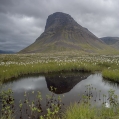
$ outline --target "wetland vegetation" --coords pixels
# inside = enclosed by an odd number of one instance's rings
[[[119,71],[118,67],[119,63],[119,56],[99,55],[85,55],[73,53],[68,55],[64,54],[23,54],[1,55],[0,58],[0,78],[1,88],[3,84],[4,83],[10,81],[13,79],[17,79],[18,77],[22,77],[27,76],[33,74],[50,74],[56,72],[65,72],[69,71],[74,72],[72,71],[84,72],[88,72],[93,73],[98,72],[102,73],[102,77],[106,80],[110,80],[114,82],[119,82]],[[63,104],[61,100],[62,98],[63,97],[55,98],[53,94],[49,95],[49,100],[50,100],[48,104],[52,104],[46,109],[46,113],[43,115],[39,115],[40,119],[51,119],[55,118],[60,119],[79,119],[77,118],[83,119],[87,118],[88,119],[118,119],[119,117],[119,108],[117,98],[118,100],[118,96],[114,94],[114,91],[110,90],[108,100],[110,101],[111,107],[107,108],[104,106],[106,102],[104,102],[100,108],[95,107],[95,105],[90,105],[89,97],[90,99],[92,95],[88,95],[83,96],[82,101],[72,104],[64,109],[64,113],[61,112],[59,116],[60,109]],[[12,113],[14,113],[14,99],[12,95],[12,91],[8,89],[8,92],[0,92],[0,99],[2,99],[2,111],[3,111],[2,115],[0,119],[13,119],[15,118]],[[32,114],[32,118],[36,119],[35,115],[42,112],[41,108],[37,106],[39,106],[42,99],[42,95],[38,91],[37,98],[31,102],[28,101],[28,98],[25,99],[25,104],[22,102],[19,103],[19,112],[21,109],[23,105],[26,109],[28,107],[30,110],[30,114]],[[86,102],[84,102],[85,100],[86,98]],[[29,105],[26,104],[29,103]],[[33,104],[36,103],[38,104]]]
[[[0,82],[3,82],[8,81],[13,78],[18,78],[18,77],[31,74],[46,73],[71,71],[75,71],[92,72],[98,71],[102,72],[103,77],[110,80],[118,82],[119,80],[119,71],[118,67],[119,63],[119,56],[115,56],[97,55],[84,55],[78,54],[71,55],[59,54],[61,55],[54,54],[56,55],[50,54],[14,54],[10,55],[1,55],[0,58]]]
[[[26,118],[31,119],[86,119],[84,118],[91,119],[118,119],[119,117],[119,108],[118,97],[112,89],[108,91],[108,95],[104,95],[101,91],[101,90],[97,92],[98,97],[92,93],[95,91],[96,93],[96,88],[95,88],[91,85],[86,85],[85,88],[84,94],[80,96],[79,95],[79,100],[77,102],[70,104],[70,106],[66,107],[62,101],[62,100],[64,97],[64,95],[62,95],[58,96],[53,93],[50,93],[48,96],[47,94],[45,99],[44,99],[43,99],[42,95],[40,91],[34,92],[36,91],[31,91],[30,93],[24,92],[24,99],[19,101],[17,108],[17,110],[16,110],[15,106],[15,101],[12,90],[11,89],[4,91],[2,91],[1,95],[2,99],[1,112],[1,117],[0,119],[28,119]],[[47,108],[45,108],[45,112],[44,113],[42,102],[44,100]],[[36,97],[31,100],[29,99],[29,95],[35,96]],[[102,103],[100,107],[99,107],[95,104],[97,103],[100,102]],[[51,87],[51,91],[56,90],[58,89]],[[93,104],[92,106],[92,102],[93,100]]]

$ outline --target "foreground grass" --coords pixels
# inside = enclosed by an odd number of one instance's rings
[[[119,119],[119,108],[115,110],[117,111],[115,112],[113,108],[108,108],[104,107],[98,108],[89,106],[89,104],[80,103],[82,104],[73,103],[75,104],[72,104],[68,107],[67,107],[65,112],[61,114],[61,117],[56,116],[46,117],[48,118],[41,117],[38,119]],[[7,119],[16,119],[10,115],[9,115]],[[4,118],[4,116],[0,118],[1,119],[6,119],[6,115]]]
[[[75,104],[71,104],[66,110],[66,111],[63,115],[63,119],[119,119],[119,108],[115,110],[117,111],[115,112],[113,108],[107,108],[103,106],[100,108],[92,107],[88,104],[82,103],[78,105],[76,102]]]
[[[112,56],[96,55],[86,55],[74,54],[68,55],[64,54],[60,55],[56,54],[55,55],[51,54],[15,54],[11,55],[0,55],[0,82],[3,82],[8,81],[12,78],[16,78],[20,76],[29,75],[27,74],[46,73],[54,72],[67,71],[78,71],[91,72],[100,71],[102,72],[102,76],[113,81],[117,81],[118,83],[119,77],[119,70],[116,70],[119,68],[118,63],[119,65],[119,57]]]
[[[26,118],[27,115],[29,119],[35,119],[39,117],[39,119],[119,119],[119,103],[118,96],[116,95],[114,90],[110,89],[108,92],[108,98],[107,96],[108,101],[104,100],[106,101],[103,100],[103,103],[101,103],[100,107],[99,107],[94,104],[98,103],[99,99],[95,102],[91,103],[92,100],[90,99],[94,96],[91,96],[92,93],[90,92],[87,96],[87,94],[81,96],[80,98],[80,102],[76,102],[71,104],[64,109],[62,103],[62,98],[63,97],[59,96],[58,97],[52,93],[46,96],[46,104],[48,104],[48,108],[47,106],[46,111],[47,109],[46,113],[41,113],[42,107],[39,108],[39,106],[41,103],[41,102],[43,99],[41,94],[39,90],[36,95],[37,98],[31,101],[27,99],[29,99],[29,97],[25,91],[25,95],[24,93],[25,100],[19,101],[19,103],[17,109],[13,108],[15,103],[14,102],[13,94],[12,90],[8,89],[10,90],[2,91],[1,95],[2,97],[2,106],[0,114],[0,119],[16,119],[15,116],[19,116],[16,118],[21,119],[22,117],[22,119]],[[90,85],[86,85],[89,86],[85,88],[88,88],[90,91]],[[110,104],[108,105],[110,106],[106,107],[106,103]],[[24,110],[28,110],[27,114]],[[32,91],[32,95],[33,94],[36,92]],[[52,90],[56,89],[52,87]],[[26,113],[26,115],[24,114]],[[39,105],[36,105],[37,104]]]

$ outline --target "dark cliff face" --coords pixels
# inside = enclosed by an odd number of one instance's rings
[[[109,46],[105,46],[107,45],[97,37],[86,28],[85,28],[80,25],[69,15],[65,13],[60,12],[56,12],[48,16],[46,23],[45,29],[43,33],[37,38],[35,42],[26,48],[21,51],[21,53],[30,53],[45,52],[49,52],[56,51],[54,52],[63,51],[69,51],[74,50],[74,51],[91,52],[96,52],[100,50],[104,50]]]
[[[45,30],[41,36],[41,37],[38,38],[37,40],[38,40],[42,37],[50,36],[55,35],[55,41],[59,40],[57,41],[59,41],[60,38],[61,40],[61,37],[60,37],[62,34],[62,32],[66,32],[67,34],[67,32],[71,33],[76,32],[82,32],[83,27],[78,24],[70,15],[63,13],[59,12],[55,12],[57,13],[54,13],[48,16],[46,23]],[[84,27],[84,31],[87,31],[89,30],[86,30]],[[64,40],[67,38],[63,37],[62,39],[64,39]],[[54,37],[51,38],[54,39]],[[56,38],[57,37],[59,38]]]
[[[58,12],[51,14],[48,18],[46,22],[45,30],[42,34],[37,40],[37,41],[42,39],[41,38],[47,37],[50,39],[47,39],[45,43],[48,43],[54,41],[52,42],[57,41],[68,41],[74,43],[80,43],[78,42],[83,43],[89,41],[89,43],[91,38],[94,41],[98,40],[98,42],[103,42],[99,39],[87,29],[78,24],[70,15],[64,13]]]
[[[59,12],[57,12],[49,16],[48,17],[45,28],[45,31],[53,27],[56,28],[64,27],[65,26],[69,24],[72,25],[72,24],[76,24],[77,26],[77,24],[71,16],[67,14]]]

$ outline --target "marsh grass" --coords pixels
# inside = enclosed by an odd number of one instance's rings
[[[12,79],[15,79],[21,76],[32,74],[46,73],[59,72],[73,71],[92,72],[98,71],[102,72],[102,76],[108,79],[117,80],[119,79],[119,74],[116,70],[118,69],[119,59],[119,57],[99,55],[81,55],[75,53],[70,55],[62,54],[21,54],[4,55],[0,55],[0,83],[8,81]],[[116,72],[118,73],[115,73]]]
[[[106,107],[106,101],[103,101],[102,105],[99,107],[96,106],[94,102],[92,106],[91,101],[89,98],[89,96],[91,96],[90,94],[86,95],[88,94],[85,95],[85,99],[83,95],[83,99],[79,102],[81,103],[76,104],[78,103],[76,102],[67,107],[66,108],[65,112],[62,115],[63,119],[119,119],[119,109],[118,96],[116,95],[114,90],[110,89],[108,92],[109,97],[108,98],[110,106],[111,107]],[[88,93],[90,89],[90,85],[85,86],[88,87],[88,91],[87,91]],[[100,101],[100,100],[101,99],[97,100]]]
[[[62,101],[62,97],[60,96],[56,97],[54,93],[49,94],[51,95],[46,95],[46,110],[44,114],[43,112],[41,102],[43,99],[41,94],[38,90],[36,94],[33,90],[31,93],[37,97],[30,101],[28,97],[29,97],[29,93],[25,92],[24,93],[24,99],[19,102],[17,113],[16,112],[14,101],[13,94],[12,90],[1,91],[3,92],[1,94],[2,98],[2,107],[1,112],[0,119],[17,119],[22,119],[26,118],[27,115],[29,119],[35,119],[39,117],[39,119],[119,119],[119,106],[118,97],[115,93],[115,91],[111,89],[108,91],[108,95],[107,99],[109,104],[110,104],[110,107],[106,107],[106,100],[103,100],[103,102],[101,106],[99,107],[96,106],[94,102],[92,106],[91,100],[91,96],[93,98],[92,91],[94,90],[96,91],[94,87],[92,89],[92,84],[90,85],[86,85],[86,90],[80,101],[81,102],[76,102],[69,105],[71,106],[64,106],[63,102]],[[51,91],[53,91],[57,89],[51,86]],[[98,103],[97,101],[101,101],[100,97],[100,95],[96,102]],[[101,92],[102,91],[99,91],[99,96]],[[107,96],[102,95],[104,96],[103,98]]]
[[[91,119],[95,118],[95,112],[96,110],[95,109],[90,107],[89,105],[84,103],[79,103],[81,104],[73,103],[75,104],[71,104],[68,108],[67,106],[66,111],[63,115],[64,119],[85,119],[86,118],[90,119],[93,118]]]
[[[66,71],[80,71],[89,72],[93,72],[97,70],[100,70],[100,66],[96,65],[93,65],[85,61],[86,62],[81,61],[82,59],[81,60],[77,59],[61,59],[63,60],[56,58],[53,59],[52,58],[45,60],[45,59],[28,62],[24,61],[26,62],[17,62],[19,61],[13,62],[9,62],[11,61],[5,62],[1,62],[0,69],[0,81],[3,82],[10,80],[12,78],[16,78],[20,76],[26,75],[26,74],[30,75],[28,74],[45,73],[57,72]]]
[[[63,119],[119,119],[119,112],[118,114],[119,108],[117,109],[117,113],[115,112],[114,111],[112,108],[107,108],[103,106],[99,108],[98,108],[94,106],[90,106],[90,104],[86,103],[88,104],[81,102],[83,103],[78,104],[76,103],[72,104],[68,107],[66,109],[65,113],[63,115]]]
[[[9,114],[7,117],[7,119],[14,119],[16,118],[11,115],[13,114]],[[6,119],[6,116],[2,116],[1,118],[0,116],[0,119]]]
[[[112,56],[96,55],[85,55],[73,53],[74,54],[67,54],[69,55],[63,54],[24,54],[4,55],[0,55],[0,84],[2,85],[3,82],[10,81],[12,78],[15,79],[21,76],[32,74],[47,73],[57,72],[74,71],[93,72],[97,71],[101,71],[104,78],[112,81],[119,82],[119,57]],[[103,104],[101,108],[98,108],[94,106],[90,106],[89,103],[80,102],[79,104],[75,103],[66,108],[65,112],[61,114],[62,116],[57,117],[59,116],[54,115],[54,110],[52,113],[51,110],[47,113],[49,116],[47,119],[119,119],[119,107],[117,103],[116,109],[114,105],[112,107],[108,108],[106,108]],[[3,114],[0,118],[1,119],[13,119],[15,118],[10,111],[7,115]],[[110,99],[111,102],[116,102],[116,97],[112,91],[112,93]],[[32,111],[39,111],[39,108],[34,107],[33,109],[32,107]],[[55,110],[59,112],[59,108],[55,107],[53,108],[58,110]],[[5,96],[7,97],[6,98],[11,100],[13,98]],[[41,116],[40,119],[46,119],[46,118]],[[8,106],[7,106],[6,110],[7,109],[12,108]],[[13,100],[11,103],[13,107]],[[0,97],[1,99],[1,94]]]
[[[59,72],[76,71],[85,72],[89,72],[93,73],[96,71],[102,72],[102,77],[103,77],[108,80],[114,81],[115,82],[119,82],[119,56],[99,55],[94,54],[92,55],[86,55],[80,54],[73,52],[69,53],[57,53],[47,54],[48,53],[40,54],[20,54],[4,55],[0,55],[0,83],[3,83],[12,79],[16,80],[19,77],[34,74],[43,74]]]
[[[119,83],[119,70],[118,69],[114,70],[112,70],[106,69],[102,71],[102,74],[104,78],[112,81],[117,82]]]
[[[29,93],[25,92],[24,93],[24,99],[22,99],[20,100],[18,105],[16,105],[15,104],[15,99],[14,99],[12,90],[8,89],[9,90],[2,91],[0,95],[1,95],[2,99],[1,98],[2,104],[2,108],[0,110],[0,119],[22,119],[26,118],[33,119],[38,119],[36,118],[40,117],[40,119],[59,119],[60,117],[60,115],[59,114],[63,104],[60,96],[55,96],[54,93],[53,93],[46,95],[46,108],[47,109],[43,110],[43,105],[42,107],[41,103],[43,99],[40,91],[34,92],[36,91],[32,91],[30,95],[34,96],[35,94],[35,98],[33,100],[29,100]],[[51,87],[51,91],[56,90],[55,88]],[[15,107],[17,106],[17,108]]]

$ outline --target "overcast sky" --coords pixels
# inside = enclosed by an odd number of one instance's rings
[[[62,12],[70,14],[80,25],[87,28],[92,32],[98,37],[110,36],[114,36],[119,37],[119,11],[118,13],[119,7],[119,0],[0,0],[0,50],[7,50],[16,51],[16,52],[24,48],[34,42],[40,35],[44,30],[46,22],[47,16],[55,12]]]

